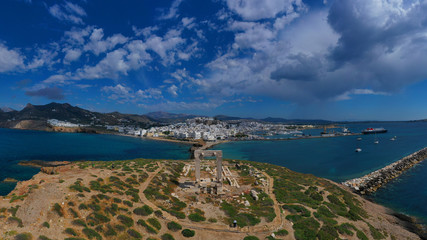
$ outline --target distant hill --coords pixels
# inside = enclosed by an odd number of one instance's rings
[[[0,112],[12,112],[17,111],[13,109],[8,107],[1,107],[0,110]]]
[[[26,120],[27,125],[32,125],[27,123],[31,120],[34,125],[41,126],[39,125],[49,119],[57,119],[63,121],[67,121],[80,124],[111,125],[133,125],[142,127],[146,127],[156,125],[156,121],[144,115],[128,114],[124,114],[116,112],[108,113],[104,113],[94,112],[80,108],[76,106],[73,106],[67,103],[62,104],[54,102],[46,105],[36,105],[28,104],[25,108],[20,111],[2,112],[0,114],[0,127],[13,127]],[[27,127],[31,129],[31,126]]]

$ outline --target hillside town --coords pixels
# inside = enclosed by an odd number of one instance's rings
[[[145,129],[129,125],[106,125],[105,129],[112,132],[116,132],[121,134],[141,137],[156,138],[163,138],[183,140],[199,140],[201,139],[205,141],[228,140],[248,140],[263,139],[267,136],[271,136],[277,134],[290,135],[297,136],[303,133],[299,130],[312,128],[316,125],[295,125],[279,124],[265,123],[254,121],[240,121],[236,120],[222,121],[209,117],[195,117],[197,118],[188,119],[184,122],[169,124],[169,125],[153,127]],[[47,121],[52,126],[75,127],[81,126],[81,125],[72,123],[51,119]]]

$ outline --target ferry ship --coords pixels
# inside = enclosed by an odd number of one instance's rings
[[[369,128],[362,130],[362,133],[365,134],[371,134],[382,133],[386,133],[387,131],[386,129],[382,128]]]

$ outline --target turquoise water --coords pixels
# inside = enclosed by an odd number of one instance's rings
[[[18,180],[25,180],[29,179],[38,172],[38,169],[16,165],[20,160],[43,160],[48,161],[65,160],[69,161],[84,160],[121,160],[139,158],[168,159],[188,159],[190,155],[188,150],[189,145],[166,142],[161,142],[121,136],[109,135],[67,133],[57,133],[4,129],[0,129],[0,195],[6,195],[15,187],[16,183],[1,183],[2,180],[8,177],[14,178]]]
[[[362,135],[362,141],[357,141],[358,136],[349,136],[329,138],[281,141],[270,141],[232,142],[216,146],[215,149],[222,150],[225,158],[232,158],[271,163],[289,168],[295,171],[312,174],[339,182],[364,175],[387,165],[422,148],[427,146],[427,123],[380,123],[376,124],[353,124],[347,125],[352,132],[359,132],[366,127],[383,127],[389,130],[389,133],[373,135]],[[427,185],[423,183],[427,174],[427,161],[405,174],[400,178],[379,191],[373,196],[374,200],[386,205],[398,211],[420,217],[423,222],[427,224]],[[308,134],[317,135],[323,130],[312,130],[304,132]],[[355,148],[362,148],[362,152],[356,153]],[[395,142],[389,139],[394,136],[398,136]],[[379,144],[374,144],[375,138],[379,139]]]

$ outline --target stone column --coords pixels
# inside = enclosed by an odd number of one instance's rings
[[[219,151],[215,152],[215,153],[217,165],[217,181],[218,183],[222,183],[222,152],[220,151]]]
[[[196,183],[199,183],[200,181],[200,167],[201,169],[200,163],[201,165],[200,160],[200,152],[196,151],[195,152],[195,171]]]

